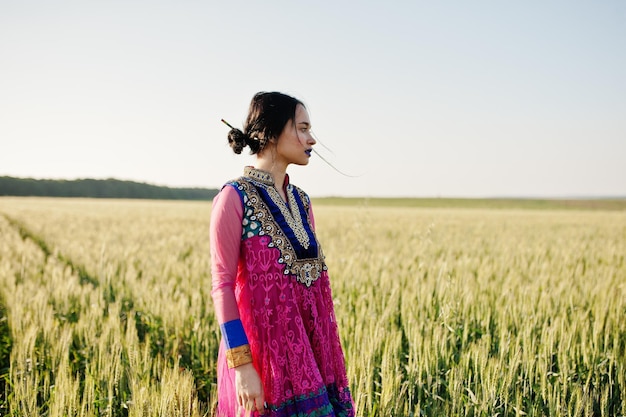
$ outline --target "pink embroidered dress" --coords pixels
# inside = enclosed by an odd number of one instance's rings
[[[354,408],[347,380],[343,354],[337,328],[327,270],[321,248],[314,233],[314,221],[309,198],[302,190],[286,181],[287,204],[283,201],[274,186],[272,175],[247,166],[243,177],[226,184],[214,200],[211,218],[212,295],[223,337],[218,358],[218,416],[237,416],[244,415],[236,400],[234,369],[228,368],[225,351],[233,346],[249,343],[254,365],[262,381],[267,406],[264,416],[354,416]]]

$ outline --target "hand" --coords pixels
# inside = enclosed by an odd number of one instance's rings
[[[238,404],[247,411],[257,411],[261,414],[263,414],[265,401],[261,380],[258,373],[251,362],[235,368],[235,382]]]

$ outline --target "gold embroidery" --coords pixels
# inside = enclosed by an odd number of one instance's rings
[[[304,227],[297,203],[293,195],[291,186],[288,186],[287,193],[287,198],[289,205],[289,210],[287,209],[285,204],[275,187],[267,187],[268,194],[274,203],[278,207],[289,226],[293,231],[299,243],[306,249],[308,249],[310,242],[309,236]]]
[[[287,237],[277,224],[269,209],[260,196],[256,188],[249,177],[238,180],[238,188],[244,192],[247,196],[246,205],[254,210],[253,218],[262,224],[258,235],[268,235],[271,239],[268,247],[275,247],[279,250],[281,255],[277,262],[285,265],[283,273],[286,275],[294,275],[297,280],[308,287],[321,276],[322,271],[326,270],[327,268],[323,260],[324,259],[321,247],[316,239],[318,251],[317,258],[298,259],[296,252]]]
[[[274,185],[274,181],[272,176],[269,172],[257,169],[251,166],[246,166],[244,169],[244,176],[246,176],[268,185]]]
[[[287,209],[286,205],[274,185],[274,180],[270,173],[250,167],[246,167],[243,174],[246,175],[262,184],[268,187],[264,187],[267,191],[274,204],[278,207],[289,226],[293,231],[296,238],[301,245],[307,250],[310,245],[310,238],[303,224],[298,205],[293,193],[293,187],[290,183],[287,187],[286,193],[289,209]]]

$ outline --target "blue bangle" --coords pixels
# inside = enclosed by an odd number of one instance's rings
[[[227,350],[228,349],[232,349],[249,343],[243,327],[242,323],[240,319],[236,319],[227,322],[220,325],[221,332],[225,340]]]

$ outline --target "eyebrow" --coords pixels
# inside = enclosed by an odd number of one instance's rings
[[[310,123],[309,122],[305,122],[304,121],[296,123],[299,125],[303,124],[307,126],[310,126]]]

